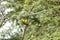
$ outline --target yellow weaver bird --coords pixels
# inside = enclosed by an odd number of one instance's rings
[[[28,25],[28,20],[24,18],[22,18],[21,21],[24,25]]]

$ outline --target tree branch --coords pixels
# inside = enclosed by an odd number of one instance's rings
[[[22,40],[24,40],[25,32],[26,34],[27,25],[25,25],[24,31],[22,36]]]

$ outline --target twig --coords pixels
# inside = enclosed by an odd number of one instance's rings
[[[24,31],[22,36],[22,40],[24,40],[25,33],[27,28],[27,25],[25,25]]]

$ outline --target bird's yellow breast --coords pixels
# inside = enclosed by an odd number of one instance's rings
[[[28,23],[27,19],[23,19],[22,17],[21,22],[26,25]]]

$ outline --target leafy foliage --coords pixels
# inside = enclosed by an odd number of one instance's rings
[[[14,24],[15,23],[13,21],[16,20],[16,25],[19,25],[19,28],[21,28],[22,25],[22,28],[24,28],[25,27],[25,24],[22,24],[21,20],[23,18],[25,19],[28,20],[27,24],[28,24],[28,26],[26,26],[27,28],[26,28],[25,32],[22,33],[21,31],[22,35],[18,35],[18,36],[16,36],[14,35],[14,36],[11,36],[11,38],[7,40],[22,40],[22,38],[23,38],[23,40],[60,40],[60,31],[59,30],[60,30],[60,1],[59,0],[14,0],[14,1],[9,1],[9,0],[7,0],[8,1],[8,4],[6,5],[9,8],[9,7],[13,7],[14,8],[14,11],[11,12],[5,15],[8,16],[8,18],[10,18]],[[22,35],[25,37],[22,37]],[[23,29],[24,32],[24,29]],[[20,34],[20,33],[17,33]],[[17,35],[17,34],[16,35]],[[24,35],[23,34],[24,34]]]

